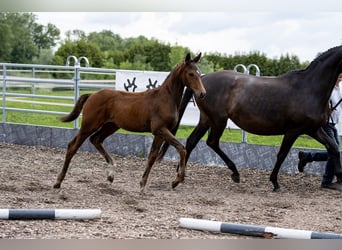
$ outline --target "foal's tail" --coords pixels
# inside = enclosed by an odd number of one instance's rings
[[[193,91],[189,88],[186,88],[182,98],[181,103],[179,110],[177,126],[176,124],[175,128],[170,132],[174,135],[175,135],[179,127],[180,123],[181,120],[184,114],[186,108],[189,102],[193,95]],[[159,161],[162,160],[163,157],[167,151],[170,145],[166,142],[164,142],[158,154],[157,160]]]
[[[74,120],[79,116],[86,101],[89,97],[92,94],[84,94],[80,96],[75,105],[73,109],[69,114],[65,116],[60,118],[60,121],[65,122],[70,122]]]

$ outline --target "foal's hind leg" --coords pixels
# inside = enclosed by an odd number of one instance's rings
[[[84,133],[80,130],[78,134],[74,138],[71,142],[69,142],[65,159],[63,167],[57,178],[57,180],[53,187],[56,188],[60,188],[61,184],[64,179],[68,169],[70,162],[72,158],[76,153],[79,148],[83,143],[85,140],[89,135],[89,133]]]
[[[234,163],[221,149],[219,145],[219,141],[221,137],[226,126],[226,122],[224,122],[220,124],[220,126],[211,127],[209,131],[209,135],[206,144],[210,147],[217,153],[226,164],[228,167],[233,173],[231,177],[234,182],[239,183],[240,181],[240,176],[235,164]]]
[[[94,134],[90,137],[90,141],[104,158],[105,158],[106,162],[112,166],[110,170],[108,171],[107,176],[107,180],[111,182],[113,182],[114,178],[114,165],[112,157],[107,153],[102,144],[105,139],[119,129],[112,123],[107,123],[102,126],[100,130],[99,130]]]
[[[153,141],[152,144],[149,155],[148,156],[147,164],[141,180],[140,183],[141,193],[143,193],[145,188],[150,171],[158,155],[159,150],[163,142],[164,141],[162,137],[158,136],[155,136]]]

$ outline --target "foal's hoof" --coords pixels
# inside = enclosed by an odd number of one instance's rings
[[[178,181],[173,181],[172,184],[172,189],[176,188],[180,182]]]
[[[140,195],[145,195],[145,187],[140,187]]]
[[[172,183],[172,187],[173,189],[178,186],[178,184],[184,181],[184,177],[180,177],[178,174],[176,180],[175,179]]]
[[[60,183],[57,183],[53,185],[53,188],[59,189],[61,185]]]
[[[140,182],[140,192],[143,193],[147,182],[147,180],[142,179]]]
[[[240,175],[238,174],[234,174],[234,172],[231,176],[231,179],[236,183],[240,183]]]
[[[281,188],[279,187],[274,187],[273,192],[281,192]]]

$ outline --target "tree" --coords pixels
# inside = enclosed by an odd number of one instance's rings
[[[9,36],[9,41],[11,45],[11,51],[9,59],[9,62],[24,63],[30,63],[33,57],[38,55],[38,50],[34,43],[33,38],[33,26],[35,18],[32,14],[26,13],[1,13],[2,18],[9,29],[5,29],[9,32],[6,34],[1,34]]]
[[[84,56],[88,58],[89,62],[92,67],[102,67],[103,65],[103,55],[101,51],[98,46],[92,43],[90,43],[84,40],[78,40],[80,41],[71,42],[73,41],[68,41],[61,45],[57,51],[56,50],[54,61],[55,64],[60,64],[64,65],[66,61],[67,57],[72,55],[77,57],[78,58],[82,56]]]
[[[56,46],[57,42],[60,38],[60,32],[58,28],[54,25],[50,23],[48,23],[46,27],[40,24],[35,23],[33,27],[33,40],[39,50],[44,49],[50,49]]]
[[[11,55],[13,47],[12,46],[12,35],[10,25],[7,24],[6,25],[4,16],[0,14],[0,45],[1,43],[0,50],[0,61],[9,62],[11,61]]]
[[[186,52],[190,52],[190,49],[177,45],[170,47],[170,51],[169,55],[171,68],[175,66],[184,60],[185,56],[188,53]]]
[[[54,55],[52,50],[50,49],[41,49],[38,57],[33,57],[32,62],[32,63],[37,64],[48,65],[53,63]]]
[[[36,22],[36,16],[31,13],[8,13],[0,12],[0,40],[1,44],[0,49],[0,60],[3,61],[17,63],[31,63],[33,58],[39,58],[39,53],[41,49],[52,49],[52,47],[56,45],[56,42],[59,38],[59,31],[53,24],[48,24],[46,27],[37,23]]]
[[[146,63],[150,64],[154,71],[170,71],[170,60],[169,56],[171,49],[170,50],[170,45],[167,45],[160,43],[156,40],[152,40],[147,43],[146,44],[144,49],[145,51],[146,59]]]
[[[202,74],[207,74],[205,73],[213,72],[214,67],[212,63],[207,60],[208,59],[204,57],[200,59],[199,67],[200,69]]]
[[[83,55],[89,58],[91,66],[122,69],[168,71],[183,60],[185,55],[189,52],[193,54],[189,48],[177,45],[164,44],[153,38],[149,39],[144,36],[132,37],[123,39],[118,35],[109,30],[105,30],[98,32],[92,32],[88,35],[82,30],[67,31],[67,38],[63,43],[57,52],[53,62],[60,64],[65,64],[66,58],[70,55],[74,55],[78,57]],[[232,55],[223,54],[216,52],[215,53],[203,54],[201,61],[200,67],[203,73],[207,73],[222,70],[231,70],[238,64],[243,64],[246,66],[253,64],[258,65],[261,71],[261,75],[268,76],[276,76],[292,70],[307,67],[308,61],[301,64],[298,57],[294,55],[283,55],[279,58],[268,58],[265,54],[258,51],[239,53]],[[255,69],[251,67],[250,74],[256,74]]]
[[[73,42],[82,40],[86,40],[86,36],[87,37],[85,32],[81,30],[75,29],[76,30],[68,31],[65,33],[66,37],[66,42]]]
[[[112,31],[108,30],[104,30],[100,32],[91,32],[87,37],[87,41],[97,44],[101,51],[113,51],[122,50],[123,48],[123,43],[122,45],[123,39],[118,35],[113,33]]]

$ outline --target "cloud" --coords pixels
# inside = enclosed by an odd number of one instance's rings
[[[304,12],[297,8],[293,11],[269,11],[205,12],[85,12],[72,12],[60,13],[56,12],[38,13],[39,21],[45,23],[49,22],[54,24],[63,32],[68,30],[79,29],[88,33],[94,31],[110,30],[124,38],[135,37],[142,35],[148,38],[155,38],[162,42],[173,45],[177,44],[189,48],[195,52],[217,52],[230,54],[253,51],[260,51],[270,57],[279,57],[287,53],[299,56],[301,61],[312,61],[317,54],[342,43],[342,36],[340,32],[340,25],[342,18],[342,12]]]

